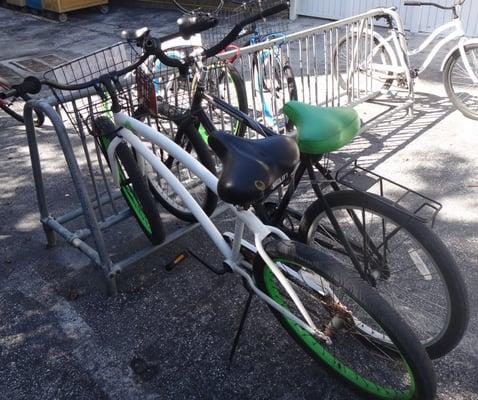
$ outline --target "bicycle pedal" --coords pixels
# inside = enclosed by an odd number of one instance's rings
[[[176,256],[174,258],[172,261],[165,265],[165,269],[168,271],[172,271],[176,266],[185,260],[188,254],[187,251],[184,251],[182,252]]]

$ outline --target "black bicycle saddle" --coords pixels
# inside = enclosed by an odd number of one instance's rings
[[[281,182],[290,176],[299,162],[300,156],[299,150],[295,140],[289,137],[280,135],[256,140],[242,138],[223,132],[217,132],[210,135],[208,141],[209,145],[221,160],[223,167],[218,184],[218,194],[221,199],[230,204],[246,206],[263,199]]]

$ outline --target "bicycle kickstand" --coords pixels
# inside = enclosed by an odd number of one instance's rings
[[[252,290],[248,290],[248,297],[243,311],[238,329],[236,333],[231,351],[229,357],[229,369],[231,368],[234,356],[236,352],[239,342],[240,337],[244,327],[250,308],[251,304],[254,294]]]

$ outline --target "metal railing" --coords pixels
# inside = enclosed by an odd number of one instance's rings
[[[378,99],[392,101],[386,112],[363,120],[362,131],[367,130],[400,110],[410,108],[413,103],[413,81],[410,76],[408,61],[404,51],[407,45],[405,40],[403,24],[399,16],[393,9],[379,8],[360,15],[289,34],[278,33],[274,39],[220,54],[217,59],[224,60],[235,59],[234,66],[241,73],[247,88],[249,109],[251,114],[267,124],[280,129],[284,128],[284,117],[281,112],[286,101],[295,100],[324,107],[355,106]],[[377,18],[389,18],[399,33],[397,42],[387,42],[388,53],[380,50],[384,47],[378,44],[373,32],[382,29],[376,24]],[[380,64],[393,67],[394,73],[380,71]],[[267,123],[267,112],[271,113],[273,118]],[[393,59],[387,59],[391,53]]]

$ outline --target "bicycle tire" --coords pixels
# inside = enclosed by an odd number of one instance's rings
[[[347,36],[343,36],[338,43],[334,48],[332,56],[332,73],[335,77],[339,84],[342,89],[346,91],[349,89],[347,82],[343,79],[342,74],[340,67],[344,64],[339,62],[340,52],[341,48],[347,50],[347,46],[355,40],[357,40],[357,33],[352,33]],[[380,56],[382,63],[390,65],[392,58],[387,49],[387,48],[382,46],[380,53]],[[388,90],[393,83],[394,79],[385,79],[381,88],[383,90]],[[377,47],[380,44],[377,38],[374,37],[374,43]],[[370,35],[367,34],[368,38],[364,41],[370,43],[371,43]],[[346,61],[346,63],[350,62],[348,55]],[[351,38],[352,35],[354,39]]]
[[[225,69],[222,69],[217,78],[217,82],[225,88],[226,88],[226,95],[222,96],[218,93],[220,98],[221,98],[229,103],[231,103],[230,99],[233,97],[227,91],[232,87],[237,97],[237,104],[231,104],[238,109],[245,114],[248,114],[248,103],[246,86],[242,77],[233,64],[227,63]],[[236,121],[233,130],[233,134],[237,136],[243,137],[246,131],[247,127],[242,121]],[[230,79],[232,86],[227,83]]]
[[[458,48],[446,61],[443,74],[444,78],[444,85],[448,96],[451,101],[463,115],[471,119],[478,120],[478,96],[474,96],[476,101],[475,108],[471,110],[469,103],[467,105],[467,100],[472,100],[473,96],[469,97],[460,98],[459,89],[456,84],[453,84],[453,76],[455,69],[461,70],[463,77],[468,79],[467,87],[463,88],[465,96],[470,96],[470,84],[474,85],[474,90],[478,95],[478,85],[471,80],[466,71],[463,61],[462,60],[460,66],[461,54]],[[478,56],[478,44],[470,44],[465,46],[465,53],[469,60],[473,58],[467,56],[471,53],[475,53],[475,61]],[[473,63],[469,66],[474,69],[475,75],[478,75],[478,64]]]
[[[317,327],[325,332],[329,329],[333,331],[326,336],[332,337],[332,344],[327,344],[317,339],[293,321],[288,319],[274,308],[269,308],[289,335],[317,362],[338,378],[345,382],[353,390],[369,398],[386,399],[433,399],[436,392],[436,381],[431,361],[413,332],[402,320],[392,307],[385,301],[353,271],[342,266],[332,257],[317,251],[303,244],[291,241],[275,240],[265,246],[266,252],[275,262],[287,267],[287,278],[313,319]],[[258,256],[254,263],[254,276],[258,287],[275,301],[292,311],[293,303],[284,298],[280,285],[274,282],[274,275]],[[364,317],[374,322],[375,327],[392,339],[398,354],[388,356],[372,351],[373,343],[366,344],[357,329]],[[324,321],[320,320],[321,307],[325,310],[323,314]],[[358,353],[364,350],[364,356]]]
[[[290,65],[286,62],[281,66],[272,52],[268,50],[269,54],[265,53],[264,60],[263,72],[259,73],[259,53],[255,53],[252,62],[252,80],[256,82],[256,76],[259,83],[254,83],[256,84],[255,92],[261,91],[259,102],[262,108],[261,112],[264,124],[269,127],[280,130],[285,128],[285,131],[293,131],[294,125],[282,111],[282,107],[287,101],[298,100],[298,92],[294,74]],[[266,113],[275,114],[268,117],[273,119],[273,123],[267,121]],[[268,99],[264,96],[267,92],[271,97],[275,96],[278,100]],[[287,87],[287,94],[283,93]]]
[[[142,230],[151,243],[155,245],[161,244],[165,238],[165,232],[159,211],[147,184],[138,166],[133,153],[126,143],[122,142],[116,147],[116,155],[119,166],[120,182],[121,192],[127,204]],[[102,152],[110,165],[110,161],[107,156],[107,150],[110,143],[110,139],[111,135],[116,129],[112,121],[106,117],[100,117],[94,120],[94,129],[98,143]]]
[[[175,162],[175,159],[160,149],[158,154],[153,144],[152,150],[161,158],[164,163],[188,189],[205,213],[209,216],[213,213],[217,205],[218,200],[217,195],[206,186],[199,178],[195,177],[187,167],[181,168],[180,164]],[[191,152],[195,152],[195,158],[216,176],[216,167],[211,152],[193,124],[185,123],[177,123],[178,127],[175,133],[174,141],[194,157]],[[147,176],[150,190],[154,196],[166,210],[181,220],[188,222],[196,222],[196,218],[187,207],[182,205],[181,201],[173,190],[169,191],[169,185],[159,177],[155,177],[151,170],[147,170]],[[186,169],[186,179],[189,179],[189,186],[181,180]],[[168,123],[173,123],[173,121],[168,121]]]
[[[387,300],[395,297],[395,285],[400,285],[408,295],[402,297],[408,301],[399,301],[395,299],[401,316],[416,332],[431,358],[437,358],[446,354],[458,345],[466,330],[469,318],[469,307],[466,286],[459,269],[453,256],[437,235],[427,226],[394,206],[392,202],[374,195],[351,190],[344,190],[327,194],[324,199],[332,209],[343,229],[345,235],[354,246],[356,256],[360,258],[363,266],[365,258],[376,257],[371,262],[383,276],[378,277],[376,288]],[[300,242],[317,245],[322,249],[328,248],[332,253],[341,257],[343,262],[349,262],[352,269],[351,261],[332,230],[322,202],[317,200],[308,207],[303,216],[299,229]],[[347,221],[352,222],[349,212],[353,208],[364,215],[377,216],[375,221],[372,217],[368,221],[369,228],[376,221],[374,234],[380,236],[380,225],[384,223],[385,234],[388,227],[390,235],[397,226],[401,229],[390,239],[390,244],[395,244],[395,239],[403,239],[399,249],[404,252],[399,261],[399,269],[391,269],[391,261],[397,257],[389,252],[388,243],[381,247],[388,250],[385,259],[385,267],[373,251],[371,242],[367,245],[362,245],[365,236],[354,228],[347,231],[344,225]],[[434,318],[425,318],[430,312],[431,298],[437,303]],[[418,297],[417,292],[409,289],[412,287],[425,291],[422,299],[412,305],[412,301]],[[438,315],[438,309],[446,300],[446,315]],[[425,321],[437,328],[433,333],[431,328],[420,326]],[[402,270],[404,261],[408,261],[410,268]],[[364,252],[362,248],[367,248],[368,252]],[[376,242],[380,240],[374,235]],[[444,293],[438,294],[438,289]],[[340,219],[341,214],[345,219]]]

